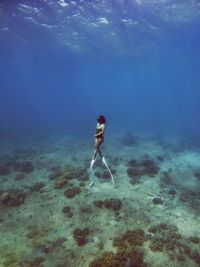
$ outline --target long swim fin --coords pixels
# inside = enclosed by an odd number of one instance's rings
[[[102,157],[102,161],[108,170],[109,173],[111,177],[112,182],[114,185],[114,178],[110,170],[110,168],[109,168],[105,159],[105,157]]]
[[[94,183],[93,178],[93,167],[96,159],[92,159],[90,165],[90,170],[92,178],[92,179],[89,185],[90,187],[93,186]]]
[[[92,171],[95,161],[95,159],[92,159],[90,165],[90,171]]]

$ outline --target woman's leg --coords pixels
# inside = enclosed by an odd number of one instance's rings
[[[100,148],[100,147],[104,140],[103,138],[99,139],[95,139],[95,147],[93,159],[95,160],[97,155],[98,153],[102,159],[102,155],[103,156],[101,151]]]

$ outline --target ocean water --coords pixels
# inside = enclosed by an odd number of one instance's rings
[[[199,75],[200,63],[200,2],[195,0],[35,0],[0,0],[0,225],[0,267],[36,266],[53,267],[103,267],[176,266],[195,267],[200,265],[200,119],[200,79]],[[96,118],[100,113],[107,118],[104,144],[100,147],[106,160],[106,164],[98,157],[91,171],[90,164],[93,155]],[[113,185],[109,170],[115,178]],[[89,187],[91,180],[95,184]]]

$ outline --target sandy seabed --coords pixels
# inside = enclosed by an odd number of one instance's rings
[[[56,136],[32,138],[17,141],[3,140],[0,146],[1,151],[0,158],[0,267],[16,267],[20,266],[35,267],[133,267],[148,266],[152,267],[163,266],[182,266],[193,267],[200,266],[200,138],[175,135],[159,135],[155,136],[140,134],[123,133],[107,139],[101,147],[115,180],[114,186],[107,170],[99,158],[95,163],[93,172],[88,171],[93,150],[91,142],[68,136]],[[93,187],[88,186],[92,178],[94,182]]]

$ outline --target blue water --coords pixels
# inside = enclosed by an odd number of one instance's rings
[[[0,108],[1,132],[2,136],[36,133],[42,133],[67,130],[70,134],[87,136],[91,132],[97,114],[104,114],[107,118],[111,131],[135,129],[148,132],[178,132],[197,135],[200,131],[199,117],[200,107],[199,103],[200,97],[199,77],[200,61],[200,6],[198,1],[175,1],[163,0],[149,1],[145,0],[81,1],[40,1],[16,0],[14,1],[1,1],[0,6]]]
[[[151,267],[159,266],[194,267],[200,266],[200,164],[200,71],[200,0],[0,0],[0,220],[0,267],[28,267],[33,266],[56,267],[126,267],[130,266]],[[100,114],[105,116],[107,121],[104,141],[100,147],[104,158],[97,157],[97,161],[92,160],[94,145],[96,118]]]

